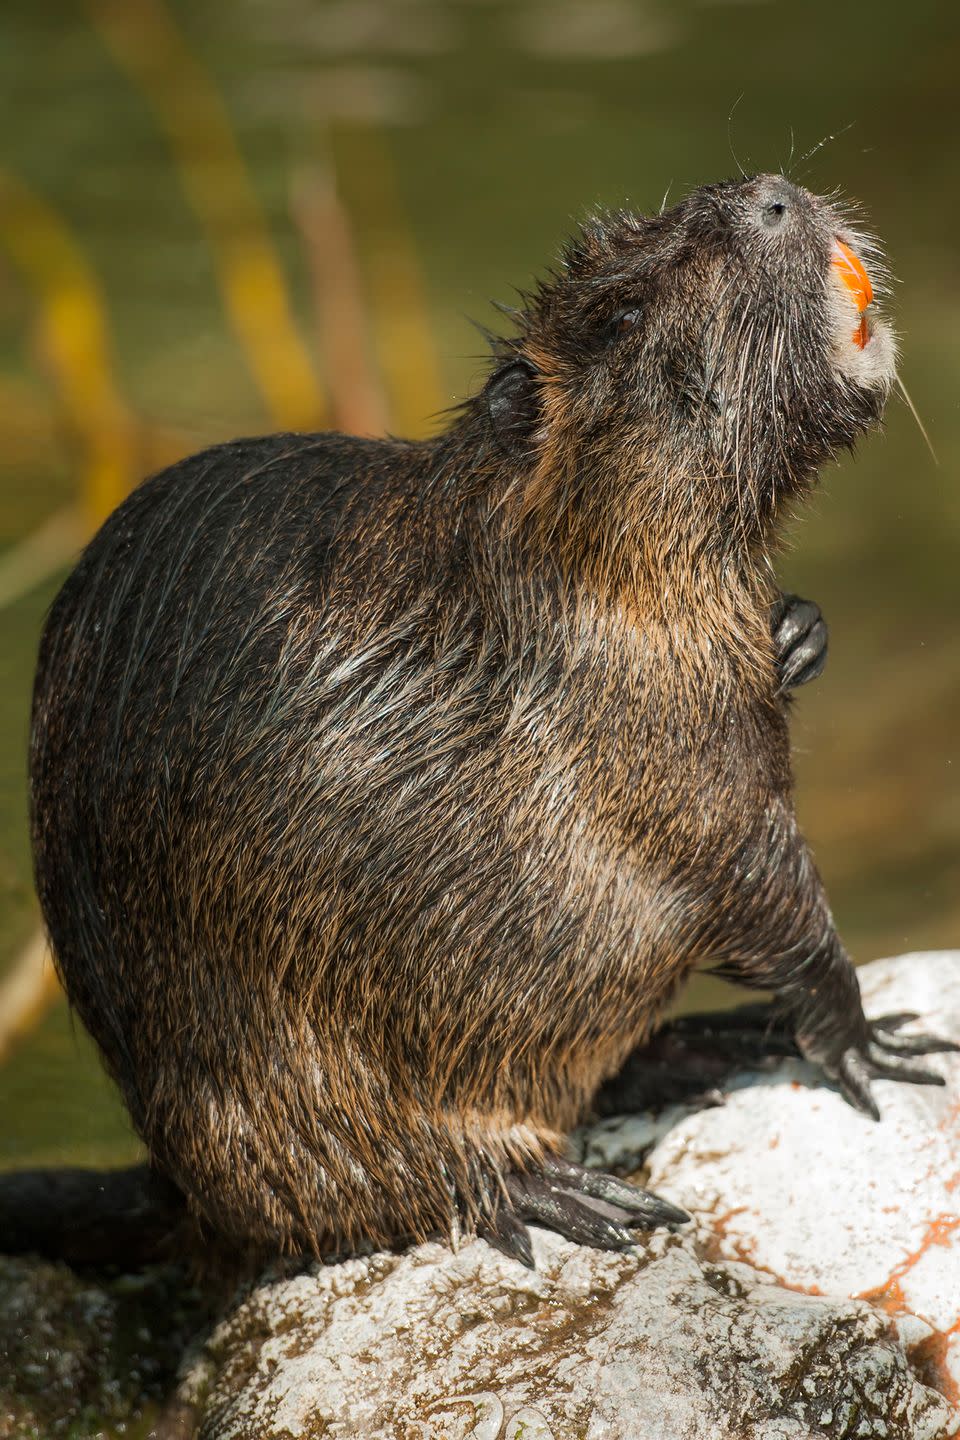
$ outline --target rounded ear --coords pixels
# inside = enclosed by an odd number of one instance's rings
[[[514,358],[499,367],[489,378],[483,392],[483,399],[495,438],[501,449],[510,455],[524,451],[539,420],[540,408],[536,372],[531,362],[521,358]]]

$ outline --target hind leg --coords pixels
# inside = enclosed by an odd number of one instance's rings
[[[801,1056],[793,1032],[774,1003],[757,1002],[722,1011],[691,1014],[668,1021],[649,1042],[631,1054],[620,1071],[601,1086],[593,1105],[600,1116],[659,1110],[670,1104],[692,1103],[701,1105],[719,1103],[718,1089],[736,1070],[769,1070],[784,1058]]]
[[[672,1103],[721,1104],[718,1088],[738,1070],[769,1070],[786,1058],[804,1058],[794,1023],[777,1001],[748,1004],[724,1011],[692,1014],[669,1021],[649,1043],[633,1053],[618,1074],[603,1084],[595,1099],[594,1108],[601,1117],[661,1109]],[[869,1023],[871,1033],[860,1070],[855,1070],[852,1082],[845,1074],[838,1076],[839,1088],[850,1103],[872,1115],[875,1110],[867,1089],[869,1079],[877,1077],[899,1079],[914,1083],[943,1084],[941,1076],[914,1068],[907,1063],[911,1057],[957,1051],[955,1042],[930,1036],[902,1035],[902,1027],[919,1018],[910,1012],[881,1016]]]

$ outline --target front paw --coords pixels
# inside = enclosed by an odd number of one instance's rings
[[[824,669],[828,650],[828,630],[819,607],[816,603],[791,594],[783,594],[772,608],[771,620],[777,667],[781,691],[798,687],[818,677]]]
[[[880,1112],[871,1090],[871,1081],[882,1078],[924,1085],[945,1085],[944,1077],[934,1072],[912,1066],[909,1062],[912,1057],[960,1051],[960,1045],[948,1040],[922,1034],[902,1035],[901,1027],[919,1017],[911,1013],[904,1012],[882,1017],[866,1024],[864,1033],[855,1043],[847,1045],[839,1043],[827,1054],[814,1042],[805,1043],[802,1036],[798,1037],[800,1048],[806,1057],[819,1065],[852,1106],[876,1120],[880,1120]]]

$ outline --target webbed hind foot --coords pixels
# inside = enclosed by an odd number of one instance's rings
[[[533,1269],[534,1263],[527,1223],[553,1230],[573,1242],[601,1249],[620,1250],[637,1243],[633,1230],[690,1222],[690,1216],[680,1208],[643,1189],[617,1177],[553,1156],[546,1156],[535,1170],[509,1173],[503,1178],[510,1204],[500,1208],[494,1219],[485,1221],[480,1233],[495,1247]]]

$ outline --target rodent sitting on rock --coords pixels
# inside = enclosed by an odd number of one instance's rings
[[[630,1227],[686,1218],[655,1196],[563,1160],[564,1135],[654,1027],[667,1001],[698,962],[709,961],[747,985],[772,989],[803,1053],[871,1114],[870,1077],[937,1082],[902,1059],[947,1044],[899,1032],[901,1019],[870,1023],[794,813],[786,712],[771,633],[771,555],[782,520],[823,463],[877,421],[894,374],[894,345],[884,321],[869,316],[861,256],[878,257],[826,201],[771,174],[702,188],[660,215],[616,214],[589,224],[526,305],[485,386],[438,439],[422,442],[285,434],[216,447],[144,483],[101,528],[54,605],[43,637],[33,715],[32,790],[37,886],[68,997],[99,1045],[157,1169],[182,1192],[194,1217],[239,1250],[327,1253],[474,1228],[529,1263],[528,1220],[594,1245],[631,1244]]]

